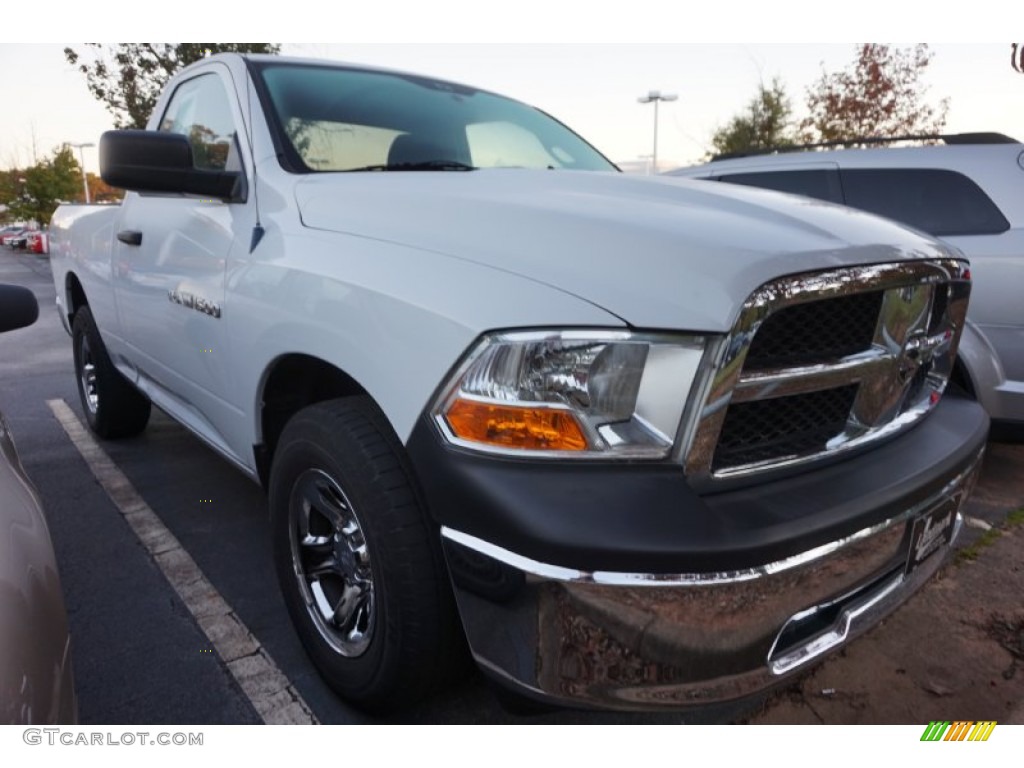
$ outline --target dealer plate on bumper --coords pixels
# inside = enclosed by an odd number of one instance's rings
[[[927,558],[946,547],[951,543],[955,526],[956,517],[963,498],[963,492],[954,494],[914,520],[913,524],[906,568],[906,572],[910,573]]]

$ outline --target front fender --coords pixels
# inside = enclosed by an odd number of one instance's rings
[[[241,390],[237,400],[252,410],[252,443],[260,443],[260,383],[274,360],[295,353],[317,358],[347,374],[374,399],[404,443],[419,416],[452,367],[480,334],[494,329],[544,327],[623,327],[622,321],[590,303],[552,287],[494,268],[405,246],[358,237],[313,231],[269,234],[250,259],[231,271],[223,321],[233,325],[228,331]]]

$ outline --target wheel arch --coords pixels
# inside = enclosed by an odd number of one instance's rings
[[[997,390],[1005,381],[1005,376],[999,356],[981,330],[973,323],[968,320],[964,327],[953,372],[953,381],[966,389],[989,413],[994,418],[1000,418]]]
[[[298,353],[291,353],[276,357],[264,371],[256,398],[256,431],[258,441],[253,448],[258,476],[264,487],[268,487],[269,471],[280,436],[289,420],[302,409],[320,402],[339,398],[363,395],[373,399],[369,392],[350,374],[333,364],[313,355]]]
[[[974,399],[977,399],[977,391],[970,373],[962,359],[957,358],[953,367],[950,378],[950,383],[960,388],[965,394]]]
[[[76,274],[72,271],[68,271],[65,277],[65,307],[69,326],[78,310],[83,306],[88,306],[89,303],[82,285]]]

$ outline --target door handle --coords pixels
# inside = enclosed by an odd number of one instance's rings
[[[142,232],[134,230],[123,230],[117,233],[117,238],[119,241],[128,245],[136,246],[140,246],[142,241]]]

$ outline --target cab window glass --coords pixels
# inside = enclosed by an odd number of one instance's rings
[[[284,130],[289,139],[300,153],[305,163],[313,170],[326,170],[383,165],[387,164],[391,149],[397,137],[402,135],[400,131],[372,126],[324,120],[303,120],[292,117],[284,126]]]
[[[185,82],[176,89],[159,127],[160,131],[182,134],[188,138],[192,147],[194,167],[198,169],[237,171],[241,169],[235,145],[236,129],[228,100],[227,91],[216,74],[205,74]]]
[[[505,120],[467,125],[466,134],[473,165],[480,167],[559,167],[572,164],[572,157],[563,149],[556,147],[549,153],[534,133]]]
[[[851,169],[841,171],[847,205],[903,222],[934,236],[996,234],[1009,230],[1009,224],[995,204],[975,182],[960,173],[938,169]]]
[[[615,171],[615,167],[578,136],[546,114],[524,104],[488,92],[448,82],[406,74],[328,66],[256,62],[254,67],[273,128],[278,135],[282,161],[291,172],[306,172],[434,170],[438,171],[512,166],[528,168]]]

